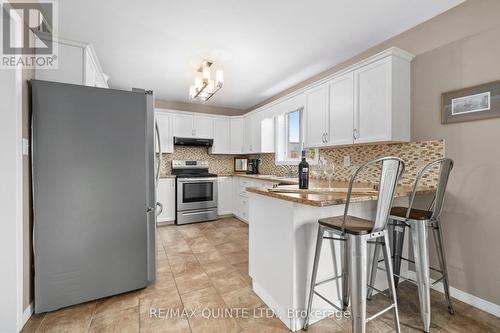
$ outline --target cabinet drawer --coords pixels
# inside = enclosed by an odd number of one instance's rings
[[[245,221],[248,220],[248,198],[244,196],[240,195],[239,198],[238,209],[238,213],[239,217],[245,220]]]

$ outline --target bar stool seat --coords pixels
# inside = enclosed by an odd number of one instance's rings
[[[345,233],[356,235],[363,235],[371,233],[374,226],[374,222],[372,221],[353,216],[346,215]],[[337,230],[342,231],[342,228],[344,216],[336,216],[334,217],[323,218],[318,220],[319,224],[329,228]]]
[[[433,214],[433,212],[431,211],[423,210],[412,208],[409,215],[409,219],[416,220],[430,220]],[[391,210],[390,215],[394,217],[399,217],[402,219],[406,219],[408,207],[393,207]]]

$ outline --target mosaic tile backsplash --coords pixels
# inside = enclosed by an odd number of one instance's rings
[[[175,146],[173,154],[163,154],[161,175],[167,175],[171,174],[171,160],[207,160],[209,163],[209,172],[217,174],[232,174],[234,171],[234,155],[214,155],[208,154],[208,148],[204,147],[186,146]]]
[[[363,163],[384,156],[396,156],[405,160],[406,168],[400,183],[404,185],[412,185],[417,173],[428,163],[436,159],[444,157],[445,149],[444,139],[416,142],[357,146],[338,148],[328,148],[320,149],[320,157],[334,162],[335,166],[334,180],[347,181],[353,172]],[[173,154],[164,154],[162,174],[171,174],[171,159],[196,159],[209,161],[209,172],[221,174],[233,173],[234,155],[209,155],[207,149],[203,147],[192,147],[176,146]],[[269,174],[281,176],[287,175],[288,171],[285,167],[275,165],[275,154],[261,154],[257,155],[250,155],[251,158],[257,158],[261,159],[260,174]],[[378,182],[378,174],[376,169],[368,169],[360,175],[359,182]],[[433,170],[422,179],[422,186],[435,186],[438,178],[438,170]],[[343,164],[344,156],[351,156],[351,166],[345,168]],[[315,170],[315,165],[310,167]]]

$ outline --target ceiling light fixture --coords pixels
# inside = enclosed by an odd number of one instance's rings
[[[215,79],[211,79],[212,73],[212,67],[214,63],[210,61],[204,60],[201,66],[197,71],[199,73],[195,79],[194,85],[191,85],[189,89],[189,97],[191,101],[195,101],[204,102],[208,101],[223,85],[223,70],[216,70],[215,75]]]

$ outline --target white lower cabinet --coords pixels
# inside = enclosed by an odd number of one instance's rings
[[[218,215],[227,215],[233,213],[233,195],[232,191],[233,185],[233,177],[218,177]]]
[[[157,218],[157,222],[167,222],[174,221],[176,216],[175,201],[175,178],[161,178],[158,185],[157,192],[157,201],[163,205],[163,210],[161,214]]]
[[[237,218],[246,223],[249,221],[249,216],[248,193],[245,188],[252,187],[272,187],[275,182],[270,181],[258,180],[246,177],[233,176],[233,190],[232,194],[234,199],[233,204],[233,213]]]

